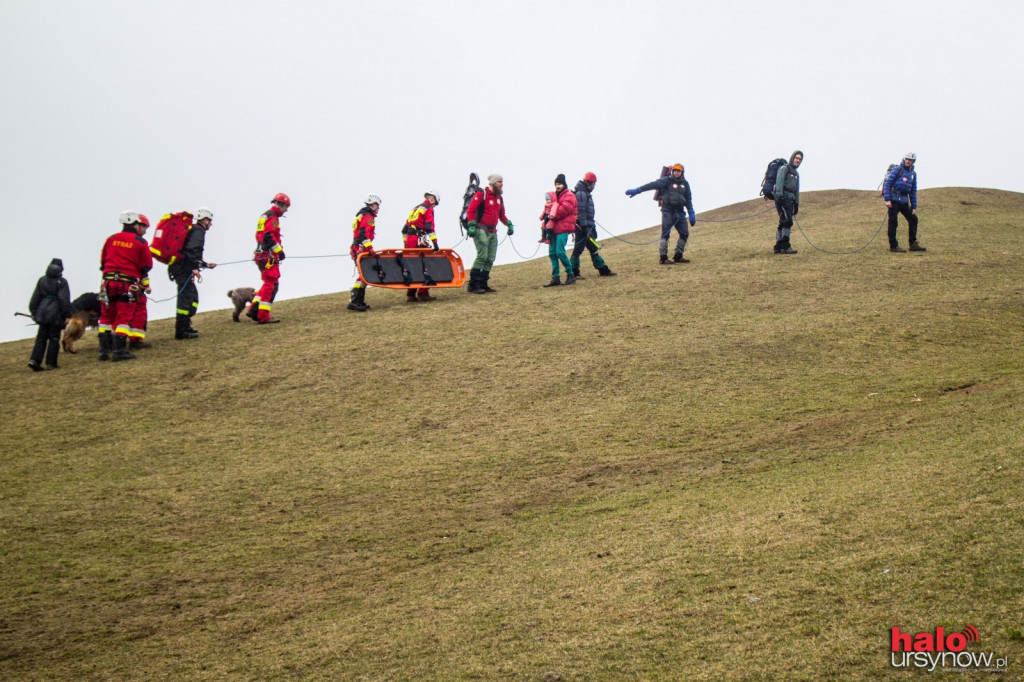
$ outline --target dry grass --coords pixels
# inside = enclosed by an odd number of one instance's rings
[[[1024,195],[988,190],[943,189],[921,192],[921,237],[928,254],[889,254],[884,234],[856,256],[825,256],[796,236],[797,257],[772,256],[773,215],[732,223],[699,223],[693,231],[689,266],[658,267],[655,250],[606,239],[603,254],[620,276],[549,290],[546,260],[499,268],[490,281],[501,293],[484,297],[444,290],[434,305],[407,305],[401,293],[370,289],[368,315],[347,313],[345,293],[279,303],[280,326],[233,325],[228,311],[199,315],[200,340],[173,343],[168,321],[153,324],[156,347],[133,363],[99,364],[90,338],[60,371],[34,375],[25,368],[29,341],[0,345],[6,395],[0,475],[0,677],[28,679],[538,679],[552,671],[565,679],[878,679],[896,676],[887,659],[889,627],[918,631],[975,625],[983,635],[977,649],[1009,656],[1011,677],[1022,671],[1022,398]],[[799,218],[808,237],[825,250],[853,250],[876,232],[883,214],[873,192],[836,191],[807,194]],[[723,220],[762,210],[763,202],[748,202],[705,215]],[[650,228],[627,238],[653,240]]]

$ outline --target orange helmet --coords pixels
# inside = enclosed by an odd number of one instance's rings
[[[672,166],[671,170],[675,170],[684,171],[684,168],[682,164],[678,163],[677,163]]]

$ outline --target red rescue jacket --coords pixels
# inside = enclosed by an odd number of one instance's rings
[[[502,196],[494,195],[491,188],[487,187],[473,196],[467,209],[466,215],[470,221],[475,220],[480,203],[484,202],[483,213],[477,223],[491,232],[495,232],[498,222],[504,223],[508,220],[505,213],[505,209]]]
[[[125,227],[122,231],[108,237],[101,251],[101,269],[104,275],[118,275],[140,281],[148,279],[147,275],[153,266],[153,260],[148,243],[130,227]]]
[[[256,257],[257,262],[271,259],[280,260],[283,253],[283,247],[280,228],[279,218],[282,214],[277,206],[273,206],[260,217],[255,235],[257,246],[257,252],[263,254]]]
[[[375,235],[375,214],[369,206],[366,206],[357,212],[356,217],[353,223],[353,241],[350,251],[350,255],[355,260],[361,252],[373,252],[373,247],[372,243]]]

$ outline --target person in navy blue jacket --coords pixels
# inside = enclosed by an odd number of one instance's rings
[[[917,242],[918,219],[916,215],[917,201],[917,174],[915,169],[916,155],[913,151],[904,155],[902,163],[889,172],[883,184],[883,195],[888,212],[888,239],[891,252],[902,253],[907,251],[899,246],[897,238],[898,216],[901,212],[909,224],[909,251],[924,251],[928,250]]]
[[[694,226],[696,222],[690,187],[684,176],[684,167],[678,163],[672,166],[668,175],[634,189],[625,190],[626,195],[632,197],[649,190],[657,190],[661,192],[659,203],[662,211],[662,230],[659,246],[660,264],[669,265],[675,263],[690,263],[683,255],[690,231],[687,226],[687,217],[689,221],[689,226]],[[677,230],[679,236],[672,261],[668,259],[668,241],[673,227]]]

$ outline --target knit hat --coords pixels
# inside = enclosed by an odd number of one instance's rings
[[[494,173],[488,176],[487,180],[489,185],[493,186],[498,182],[504,180],[501,174]]]
[[[564,186],[567,186],[566,179],[564,174],[560,173],[555,179],[555,184],[560,184]]]

